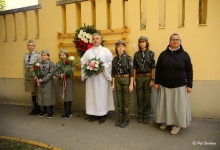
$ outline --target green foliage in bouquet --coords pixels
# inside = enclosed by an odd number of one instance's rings
[[[75,57],[71,56],[69,57],[64,61],[60,61],[60,67],[57,68],[57,70],[64,74],[65,74],[66,77],[72,77],[74,74],[75,67],[77,64],[78,63],[74,62],[74,58]]]

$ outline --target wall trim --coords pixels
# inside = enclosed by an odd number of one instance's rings
[[[65,5],[66,4],[79,2],[88,1],[86,0],[58,0],[56,3],[57,6],[61,5]]]
[[[36,5],[25,7],[18,8],[9,10],[3,11],[0,12],[0,15],[13,14],[14,13],[27,11],[32,10],[41,9],[41,7],[42,9],[41,4],[37,4],[39,5]]]

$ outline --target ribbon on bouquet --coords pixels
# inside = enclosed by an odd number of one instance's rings
[[[63,93],[62,98],[63,100],[65,96],[66,85],[67,85],[66,79],[66,75],[64,75],[63,78],[63,84],[62,89]]]
[[[34,77],[36,78],[34,78],[36,82],[38,87],[40,86],[39,80],[37,76]]]

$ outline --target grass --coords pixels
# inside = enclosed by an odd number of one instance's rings
[[[45,148],[44,148],[29,144],[17,141],[10,140],[4,139],[0,139],[0,150],[49,150]]]

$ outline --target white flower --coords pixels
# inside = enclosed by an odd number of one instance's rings
[[[88,41],[85,37],[84,39],[84,42],[87,43],[88,43]]]
[[[87,69],[90,69],[90,66],[87,66]]]
[[[74,56],[69,56],[69,60],[72,61],[74,61],[75,57],[74,59]]]
[[[88,40],[85,38],[83,37],[80,39],[86,43],[88,43]]]
[[[90,38],[90,34],[87,33],[86,36],[86,38]]]
[[[96,69],[99,65],[97,64],[95,65]]]
[[[35,66],[40,66],[39,62],[38,64],[37,62]]]
[[[86,32],[83,32],[82,36],[83,35],[85,38],[86,36]]]
[[[82,34],[78,34],[78,38],[82,39],[80,38],[82,38]]]
[[[80,34],[83,34],[83,30],[80,30]]]
[[[90,66],[90,70],[93,70],[92,66],[91,68]]]

